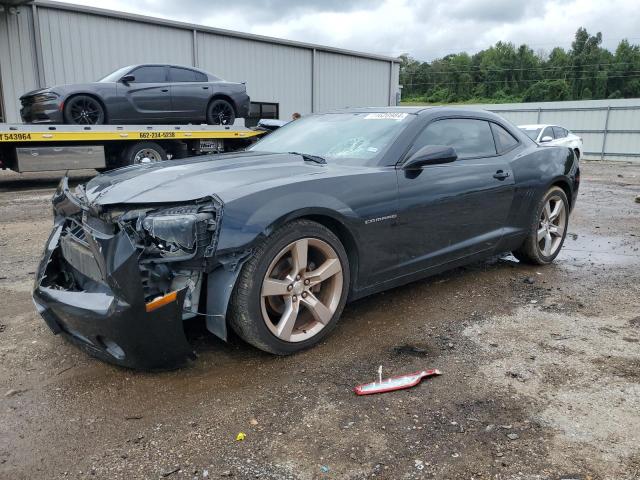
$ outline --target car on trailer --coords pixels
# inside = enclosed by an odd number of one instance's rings
[[[95,82],[53,86],[28,92],[20,97],[22,120],[27,123],[73,124],[80,125],[121,124],[157,124],[206,123],[214,125],[233,125],[236,118],[244,118],[248,115],[250,102],[245,84],[225,81],[210,73],[191,67],[160,64],[144,64],[123,67]]]

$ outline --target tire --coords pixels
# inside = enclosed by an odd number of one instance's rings
[[[211,125],[233,125],[236,119],[234,106],[229,101],[222,99],[214,99],[209,104],[207,108],[207,116],[206,114],[207,123]]]
[[[66,124],[87,125],[100,125],[105,123],[106,119],[106,113],[101,103],[94,97],[86,95],[76,95],[65,101],[63,116]]]
[[[133,165],[147,163],[154,163],[160,161],[167,160],[167,153],[160,145],[154,142],[144,142],[136,142],[125,149],[122,155],[121,162],[121,166]]]
[[[279,355],[288,355],[315,345],[327,336],[335,326],[345,305],[350,285],[350,274],[348,258],[343,245],[334,233],[322,225],[308,220],[296,220],[279,228],[257,246],[251,257],[244,265],[234,288],[230,302],[229,321],[231,328],[246,342],[264,351]],[[287,288],[285,295],[267,293],[268,282],[278,278],[285,280],[275,280],[282,289]],[[302,252],[306,243],[307,261],[295,261],[293,250]],[[321,276],[318,272],[322,271],[324,267],[327,277],[315,285],[305,286],[307,281],[316,282]],[[282,323],[295,306],[296,310],[294,323]],[[295,268],[296,263],[307,265],[311,270]],[[295,281],[295,271],[300,272],[299,281]],[[296,258],[304,259],[299,253]],[[288,250],[293,244],[297,247]]]
[[[569,204],[566,194],[562,188],[555,186],[548,190],[536,206],[529,224],[529,231],[524,242],[513,254],[520,262],[537,265],[545,265],[551,263],[558,255],[566,238],[569,215]],[[556,217],[552,216],[556,211],[559,207]],[[551,212],[551,221],[549,222],[549,212]]]
[[[575,150],[574,148],[574,152],[576,159],[576,160],[580,160],[580,151],[577,147]]]

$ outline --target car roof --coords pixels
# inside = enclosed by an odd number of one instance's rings
[[[370,107],[350,107],[325,111],[320,113],[365,113],[369,112],[384,113],[395,113],[420,114],[429,114],[434,113],[460,115],[483,116],[486,118],[503,118],[490,111],[471,107],[459,106],[374,106]]]
[[[155,63],[150,63],[134,64],[122,68],[136,68],[146,66],[164,66],[182,68],[197,71],[204,73],[208,73],[201,69],[192,66],[175,64],[157,62]]]
[[[549,126],[556,126],[558,125],[548,124],[528,124],[524,125],[518,125],[518,128],[527,129],[540,129],[545,128]]]
[[[403,113],[416,114],[434,107],[426,106],[372,106],[370,107],[349,107],[325,111],[320,113],[364,113],[368,112],[393,113]]]

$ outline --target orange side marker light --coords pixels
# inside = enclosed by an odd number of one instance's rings
[[[172,302],[176,301],[177,297],[177,291],[173,291],[163,296],[156,298],[149,302],[145,306],[146,312],[151,312],[159,308]]]

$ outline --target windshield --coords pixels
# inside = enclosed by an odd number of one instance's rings
[[[98,82],[117,82],[121,78],[133,68],[134,67],[130,65],[130,66],[123,67],[117,70],[98,80]]]
[[[348,162],[361,164],[381,154],[399,134],[412,115],[404,113],[382,113],[367,112],[363,113],[341,113],[314,115],[291,122],[270,134],[249,148],[249,150],[279,153],[296,152],[319,156],[330,162],[335,161],[342,163]]]
[[[522,131],[530,138],[535,141],[537,138],[541,130],[541,128],[521,128]]]

